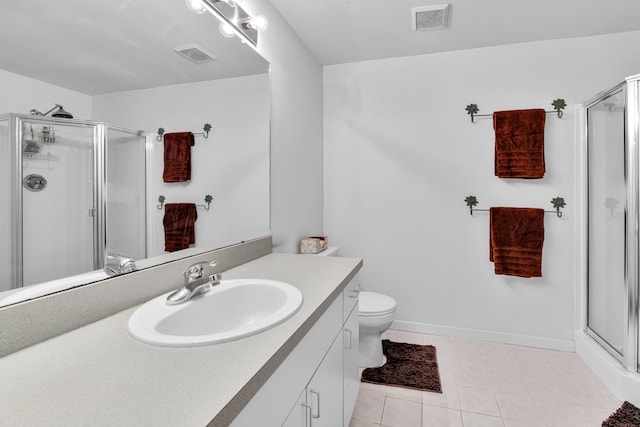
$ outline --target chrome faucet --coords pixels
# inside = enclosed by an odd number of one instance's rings
[[[132,272],[138,270],[134,260],[126,256],[115,253],[108,253],[106,263],[104,270],[109,276],[114,276]]]
[[[190,300],[199,295],[208,292],[214,286],[220,284],[221,277],[221,273],[216,273],[203,277],[203,273],[205,266],[214,267],[218,264],[214,261],[209,262],[202,262],[191,265],[187,270],[183,272],[184,280],[184,285],[180,288],[169,295],[166,302],[169,305],[176,305]]]

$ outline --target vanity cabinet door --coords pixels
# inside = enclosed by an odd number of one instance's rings
[[[349,426],[358,395],[360,384],[359,357],[359,324],[357,304],[352,310],[345,323],[343,331],[344,345],[344,420],[344,427]]]
[[[311,409],[306,402],[306,393],[307,392],[303,391],[298,398],[296,403],[284,422],[281,427],[308,427],[310,422],[308,421],[310,417],[311,413]]]
[[[307,403],[310,407],[311,411],[311,427],[330,427],[343,426],[343,351],[342,334],[339,333],[328,352],[312,378],[307,388]]]

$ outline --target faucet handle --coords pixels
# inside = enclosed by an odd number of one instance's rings
[[[217,265],[217,262],[213,260],[209,262],[202,262],[196,263],[190,266],[187,270],[183,272],[185,279],[198,279],[202,277],[204,268],[207,266],[214,267]]]

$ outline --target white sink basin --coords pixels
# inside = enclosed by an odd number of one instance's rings
[[[209,345],[238,339],[259,333],[280,324],[295,314],[302,304],[302,294],[295,286],[279,281],[260,279],[237,279],[223,281],[206,293],[182,304],[174,305],[166,305],[166,298],[169,293],[149,301],[138,308],[131,316],[128,323],[129,333],[135,338],[143,342],[156,345],[178,347]]]

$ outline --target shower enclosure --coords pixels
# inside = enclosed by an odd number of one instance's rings
[[[637,373],[639,369],[639,307],[638,303],[639,235],[638,225],[640,217],[638,197],[639,180],[638,161],[639,151],[640,75],[629,78],[610,90],[602,92],[585,104],[586,115],[587,217],[587,246],[586,333],[611,355],[625,370]]]
[[[145,138],[141,133],[98,122],[14,114],[0,115],[0,261],[0,291],[52,280],[103,268],[107,252],[116,252],[138,259],[146,257],[145,186]]]

